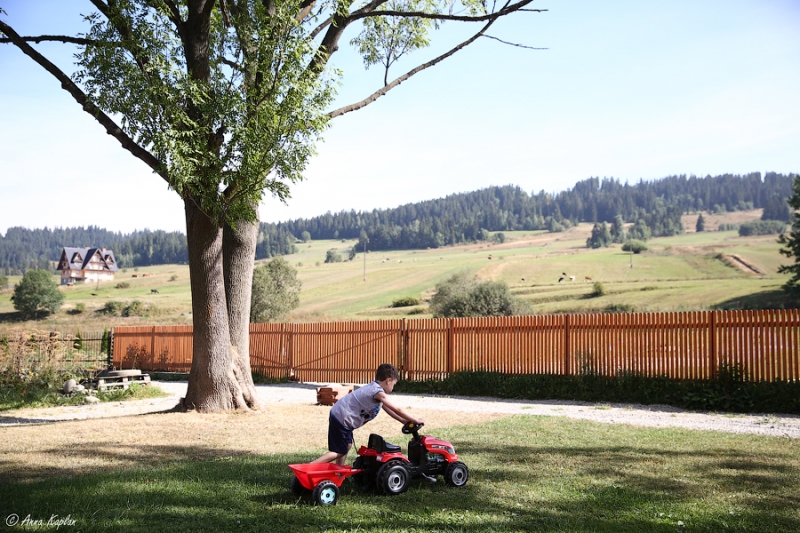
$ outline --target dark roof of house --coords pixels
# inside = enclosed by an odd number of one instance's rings
[[[113,251],[101,248],[90,248],[64,247],[58,265],[57,270],[77,269],[84,269],[95,254],[99,254],[102,261],[108,271],[114,272],[119,271]]]

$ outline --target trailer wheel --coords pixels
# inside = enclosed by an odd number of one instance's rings
[[[295,497],[299,497],[309,491],[305,488],[296,476],[293,476],[291,483],[291,491]]]
[[[448,465],[444,475],[445,483],[449,486],[458,487],[462,487],[467,483],[469,476],[468,467],[462,461],[457,461]]]
[[[339,490],[337,486],[333,481],[323,480],[313,489],[313,499],[316,504],[323,506],[335,505],[339,497]]]
[[[408,489],[410,482],[410,475],[408,469],[401,461],[390,461],[383,465],[378,472],[377,477],[377,481],[378,485],[385,495],[396,495],[404,492]]]

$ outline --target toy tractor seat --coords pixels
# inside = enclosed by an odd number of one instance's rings
[[[397,453],[401,451],[400,446],[394,444],[388,443],[380,435],[374,434],[370,434],[368,442],[368,447],[375,450],[379,453]]]

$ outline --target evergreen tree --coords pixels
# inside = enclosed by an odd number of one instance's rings
[[[602,223],[595,223],[592,230],[591,236],[587,240],[585,245],[589,248],[593,248],[608,247],[613,240],[607,224],[604,222]]]
[[[696,226],[696,230],[697,232],[701,232],[705,231],[705,221],[703,216],[701,212],[697,219]]]
[[[613,243],[623,243],[625,239],[624,223],[622,215],[616,215],[613,222],[610,230]]]
[[[792,228],[789,235],[783,234],[779,237],[778,242],[784,246],[780,249],[780,253],[785,256],[793,259],[794,263],[790,265],[783,265],[779,267],[778,272],[791,274],[790,278],[783,286],[784,291],[796,302],[800,300],[800,212],[800,174],[794,177],[793,184],[793,193],[788,200],[788,204],[791,208],[793,213]]]

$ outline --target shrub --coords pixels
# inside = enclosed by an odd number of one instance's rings
[[[620,313],[618,314],[627,313],[635,313],[635,306],[629,304],[617,303],[615,304],[610,304],[601,310],[604,313],[611,314]]]
[[[421,304],[421,299],[411,296],[404,296],[406,297],[401,297],[393,300],[391,307],[395,308],[402,307],[416,306]]]
[[[513,297],[507,284],[503,282],[490,281],[479,283],[476,277],[466,272],[462,272],[453,275],[445,281],[436,285],[436,291],[429,304],[434,317],[471,317],[494,316],[509,316],[520,313],[523,309],[527,311],[525,304]]]
[[[786,228],[786,223],[774,220],[759,220],[756,221],[744,223],[739,226],[739,236],[751,236],[773,234],[779,234],[784,232]]]
[[[122,302],[112,300],[105,303],[104,307],[97,312],[104,314],[114,316],[121,316],[123,310],[126,305]]]
[[[416,315],[423,314],[427,311],[423,308],[419,307],[417,308],[411,309],[406,313],[409,315]]]
[[[178,280],[178,276],[177,274],[173,274],[169,279],[168,281],[173,282]]]
[[[7,287],[9,283],[9,279],[6,275],[0,274],[0,290],[2,290]]]
[[[604,296],[606,294],[606,290],[602,282],[598,281],[596,281],[593,285],[593,290],[592,288],[591,296],[596,297]]]
[[[329,249],[326,253],[325,263],[337,263],[343,261],[341,254],[335,249]]]
[[[120,289],[126,289],[130,287],[130,283],[128,282],[121,282],[116,284],[115,288]]]
[[[19,284],[15,286],[14,293],[12,297],[14,307],[25,318],[35,318],[41,314],[53,314],[63,305],[64,297],[50,272],[45,270],[30,270],[23,277]]]
[[[505,242],[506,238],[505,234],[501,232],[497,233],[495,233],[492,237],[492,241],[496,244],[501,244]]]
[[[642,241],[633,239],[623,244],[621,248],[624,251],[628,252],[632,251],[634,254],[638,254],[649,249],[646,243]]]
[[[723,223],[718,226],[718,231],[734,231],[739,229],[739,224],[727,223]]]

